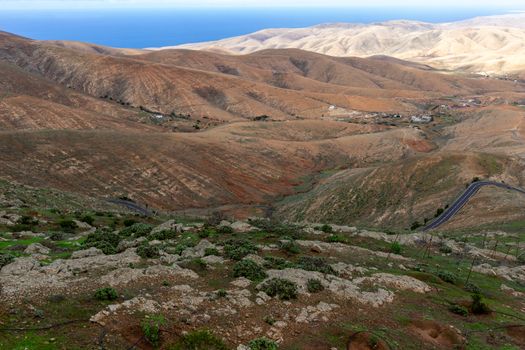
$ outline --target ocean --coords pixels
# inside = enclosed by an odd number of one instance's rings
[[[213,40],[245,34],[267,28],[302,27],[331,22],[352,22],[369,23],[397,19],[405,19],[429,22],[444,22],[461,20],[473,17],[507,13],[507,9],[483,8],[452,8],[448,9],[424,8],[413,8],[409,9],[378,7],[369,8],[256,8],[186,9],[65,10],[0,10],[0,30],[40,40],[73,40],[117,47],[140,48],[165,46]]]

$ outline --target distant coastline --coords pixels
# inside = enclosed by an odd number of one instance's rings
[[[167,46],[215,40],[246,34],[266,28],[303,27],[332,22],[351,22],[368,23],[388,20],[405,19],[437,23],[461,20],[479,16],[495,15],[508,13],[519,10],[513,9],[479,8],[457,8],[437,11],[431,8],[415,8],[410,10],[395,8],[362,8],[298,8],[230,9],[184,9],[154,10],[74,10],[70,11],[62,10],[45,11],[41,10],[28,11],[4,10],[0,11],[0,30],[40,40],[72,40],[116,47],[138,48]]]

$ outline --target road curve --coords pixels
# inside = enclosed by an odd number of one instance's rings
[[[493,186],[515,191],[525,194],[525,190],[502,183],[490,181],[479,181],[471,183],[463,193],[443,212],[440,216],[435,219],[429,224],[422,229],[422,231],[426,231],[434,229],[438,227],[446,222],[456,215],[461,208],[469,201],[469,199],[477,193],[481,187],[488,186]]]
[[[131,210],[139,213],[146,216],[150,216],[152,213],[151,211],[141,206],[134,202],[126,200],[118,199],[108,199],[107,201],[111,203],[123,206]]]

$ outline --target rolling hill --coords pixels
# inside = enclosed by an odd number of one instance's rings
[[[266,49],[296,48],[333,56],[354,56],[365,57],[377,55],[385,55],[430,65],[438,69],[457,70],[479,73],[496,74],[514,73],[524,70],[525,40],[524,15],[520,13],[502,16],[484,17],[458,22],[433,24],[406,20],[367,24],[338,23],[326,24],[305,28],[267,29],[250,34],[211,42],[181,45],[176,48],[183,48],[233,54],[247,54]]]

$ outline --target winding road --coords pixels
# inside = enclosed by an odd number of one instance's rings
[[[502,183],[490,181],[479,181],[471,183],[468,187],[440,216],[435,219],[429,224],[422,229],[422,231],[426,231],[434,229],[438,227],[446,222],[456,215],[461,208],[467,203],[470,198],[476,194],[481,187],[488,186],[494,186],[502,188],[519,192],[525,195],[525,190]]]

